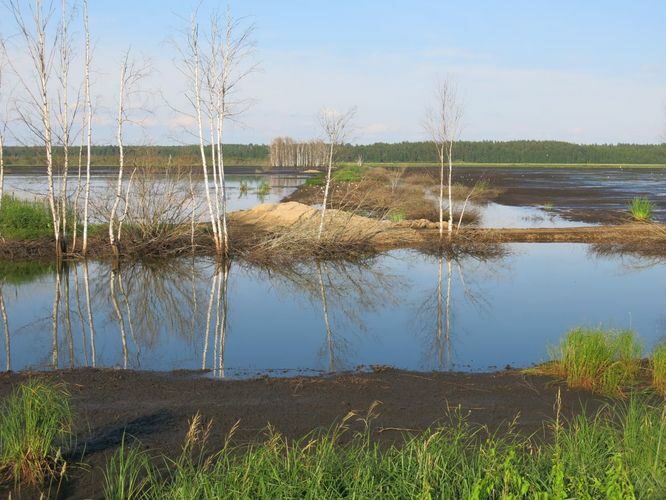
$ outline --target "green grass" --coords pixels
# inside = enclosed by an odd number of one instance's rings
[[[652,379],[653,385],[662,395],[666,396],[666,344],[661,344],[653,350],[652,359]]]
[[[404,210],[397,208],[399,209],[394,209],[390,210],[387,216],[390,221],[395,223],[396,222],[401,222],[405,220],[406,219],[406,215]]]
[[[646,197],[635,197],[631,202],[629,206],[629,211],[632,216],[634,220],[641,222],[646,222],[652,219],[652,215],[655,208],[655,204]]]
[[[356,164],[345,164],[341,167],[337,168],[332,171],[332,175],[331,177],[332,181],[341,183],[348,182],[358,182],[362,179],[365,168]],[[325,174],[321,173],[309,178],[305,181],[305,186],[319,187],[325,185],[326,179]]]
[[[473,498],[663,498],[666,492],[666,414],[662,404],[634,398],[628,402],[606,407],[590,417],[580,416],[567,423],[560,418],[549,424],[550,439],[545,441],[524,436],[510,427],[499,433],[489,433],[486,428],[471,425],[459,416],[452,417],[450,423],[412,436],[404,435],[404,441],[381,445],[372,438],[372,419],[362,419],[366,427],[355,433],[347,426],[359,417],[352,415],[326,433],[315,433],[296,441],[288,440],[273,429],[268,429],[265,442],[233,447],[230,437],[220,450],[211,454],[205,451],[208,427],[200,427],[194,440],[188,438],[180,457],[173,460],[148,455],[137,447],[120,450],[106,468],[105,498],[134,498],[156,499],[283,498]]]
[[[39,485],[49,479],[61,477],[64,473],[66,464],[63,458],[63,447],[67,446],[72,427],[72,413],[69,401],[69,396],[64,386],[51,384],[37,380],[32,380],[18,386],[3,404],[0,413],[0,478],[20,483]]]
[[[625,388],[635,383],[640,367],[641,345],[633,331],[628,330],[618,331],[579,327],[568,332],[560,345],[553,354],[553,362],[542,367],[537,367],[536,371],[542,371],[565,378],[570,387],[587,389],[607,394],[620,395]]]
[[[363,178],[364,167],[356,165],[348,165],[343,167],[333,170],[332,175],[332,179],[337,182],[358,182]]]
[[[21,200],[11,196],[4,196],[0,210],[0,236],[7,239],[21,240],[34,239],[53,235],[53,230],[52,219],[49,207],[45,202]]]

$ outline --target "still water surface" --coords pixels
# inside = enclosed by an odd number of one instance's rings
[[[210,370],[210,376],[241,377],[339,371],[372,365],[388,365],[405,369],[478,371],[527,366],[548,358],[548,350],[568,329],[580,325],[636,329],[648,352],[666,334],[666,265],[630,258],[597,256],[584,244],[516,244],[508,246],[509,255],[492,261],[480,261],[470,257],[449,261],[408,251],[390,252],[363,265],[323,263],[268,270],[235,263],[222,269],[207,259],[186,259],[129,265],[114,270],[104,263],[72,264],[60,274],[48,266],[4,266],[2,292],[10,335],[0,338],[0,370],[48,369],[90,366],[152,370]]]

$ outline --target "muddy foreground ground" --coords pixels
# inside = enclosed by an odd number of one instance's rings
[[[263,378],[251,380],[217,380],[193,373],[161,373],[85,369],[42,374],[10,373],[0,375],[0,398],[6,397],[16,385],[32,376],[65,382],[71,394],[76,418],[77,451],[83,453],[84,468],[72,468],[69,481],[61,487],[61,496],[68,498],[100,498],[102,491],[102,467],[120,444],[124,433],[136,437],[148,449],[174,456],[179,453],[191,417],[198,412],[214,422],[210,448],[221,447],[224,437],[237,421],[240,426],[235,438],[240,443],[262,439],[269,424],[287,437],[298,438],[315,429],[328,429],[353,409],[364,415],[375,400],[380,402],[373,426],[376,438],[384,442],[400,440],[404,432],[415,432],[450,421],[450,417],[457,409],[469,422],[497,429],[517,417],[517,428],[522,432],[543,437],[555,414],[554,406],[557,393],[561,389],[564,415],[569,416],[583,411],[593,412],[604,403],[602,398],[587,392],[570,390],[549,378],[526,375],[513,370],[487,374],[420,373],[389,369],[311,378]]]

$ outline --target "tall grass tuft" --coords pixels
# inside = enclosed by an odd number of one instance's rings
[[[104,498],[108,500],[128,500],[138,498],[147,498],[149,494],[149,485],[157,480],[154,476],[156,472],[147,453],[141,449],[138,443],[128,446],[126,442],[126,438],[124,435],[120,447],[113,455],[106,466],[104,474]]]
[[[62,477],[65,473],[66,463],[63,457],[63,449],[68,447],[72,426],[72,412],[67,391],[63,385],[47,383],[39,380],[33,380],[18,386],[2,406],[0,414],[0,476],[6,480],[33,485],[43,484],[47,479]]]
[[[666,344],[662,344],[654,350],[652,357],[652,379],[653,385],[657,391],[666,397]]]
[[[542,369],[555,375],[564,377],[570,387],[583,388],[611,395],[622,395],[623,389],[635,382],[640,366],[641,346],[634,332],[629,330],[618,331],[579,327],[569,331],[553,355],[554,361]]]
[[[646,222],[651,220],[655,207],[654,203],[646,197],[637,197],[631,200],[629,207],[629,211],[632,216],[634,220],[641,222]]]

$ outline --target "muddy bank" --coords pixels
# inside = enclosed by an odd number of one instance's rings
[[[295,201],[277,204],[262,204],[248,210],[234,212],[229,215],[230,257],[250,257],[259,253],[264,260],[271,257],[297,260],[312,258],[326,259],[330,250],[336,249],[336,258],[352,258],[356,255],[370,255],[389,250],[410,248],[429,251],[440,244],[439,224],[425,219],[394,222],[365,217],[341,210],[329,209],[326,216],[325,229],[321,241],[317,241],[321,212],[317,209]],[[470,250],[479,250],[492,244],[523,242],[556,242],[624,245],[636,249],[646,248],[661,254],[666,247],[666,224],[625,223],[613,225],[555,228],[492,228],[462,227],[455,232],[450,245]],[[215,248],[209,225],[200,223],[192,236],[190,225],[180,226],[160,237],[145,239],[134,237],[130,229],[126,229],[124,239],[119,246],[119,256],[128,258],[149,257],[166,257],[188,255],[215,256]],[[52,237],[29,241],[13,240],[0,241],[0,260],[52,259],[54,255],[54,242]],[[99,231],[89,241],[89,257],[101,259],[115,257],[106,237]],[[77,259],[81,257],[80,252],[72,252],[67,257]]]
[[[299,437],[315,429],[329,427],[354,409],[364,413],[375,400],[381,402],[374,425],[376,439],[391,441],[400,440],[401,432],[420,431],[439,423],[446,423],[450,413],[458,409],[471,422],[495,429],[517,417],[517,428],[525,433],[543,435],[548,423],[554,416],[554,403],[558,389],[562,390],[563,410],[568,417],[582,411],[593,412],[603,403],[602,398],[586,392],[570,390],[545,377],[529,376],[516,371],[485,374],[415,373],[390,369],[313,378],[268,378],[240,381],[208,379],[193,373],[176,373],[166,374],[86,369],[43,374],[0,374],[0,397],[6,397],[16,384],[36,376],[66,383],[71,394],[76,418],[77,450],[84,453],[85,469],[73,468],[64,492],[71,498],[99,498],[101,491],[101,468],[111,453],[119,447],[124,432],[138,438],[146,448],[173,456],[179,453],[187,429],[188,419],[198,412],[214,421],[211,447],[221,446],[224,436],[237,421],[240,426],[237,438],[241,443],[262,438],[265,427],[269,424],[288,437]]]

